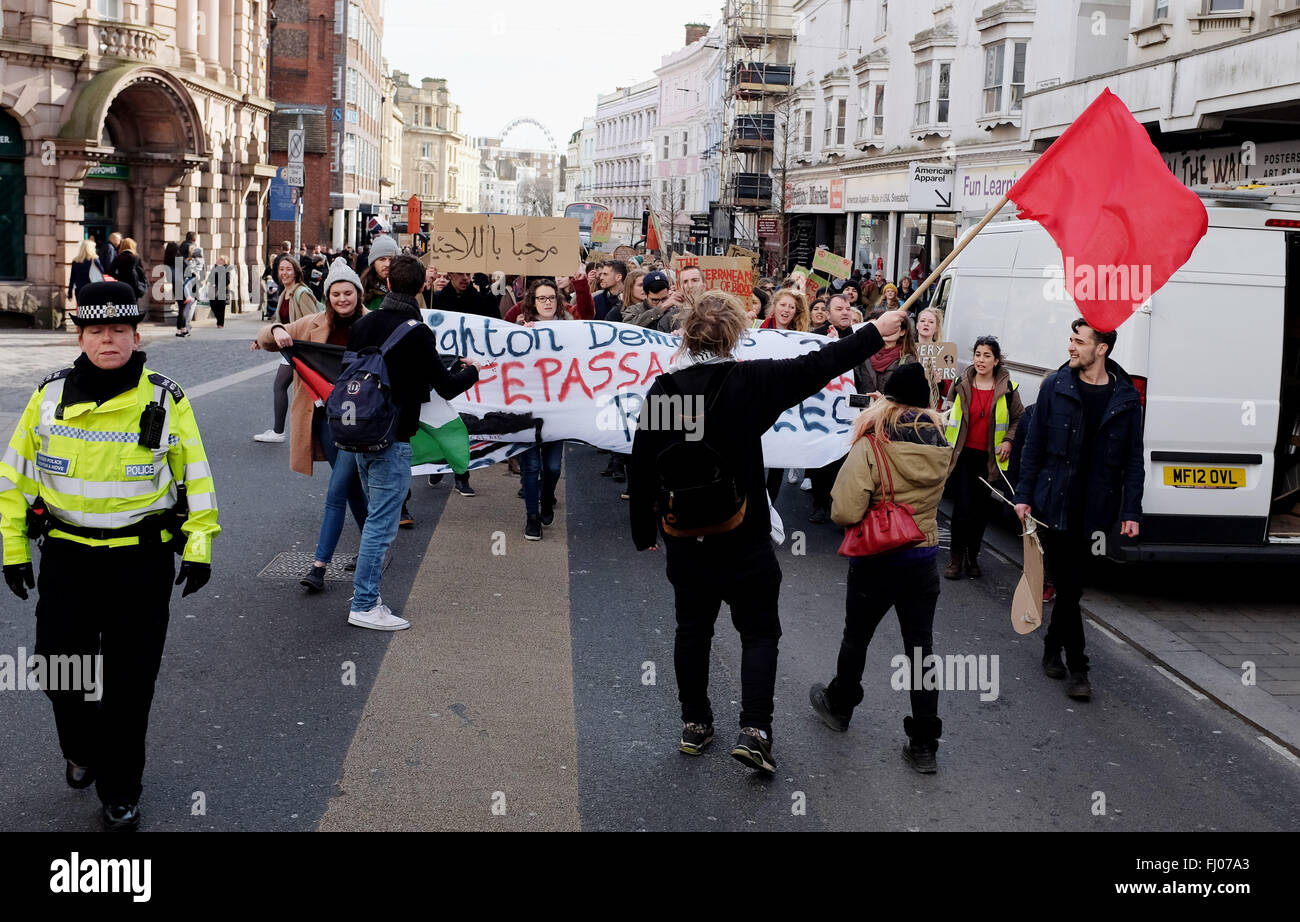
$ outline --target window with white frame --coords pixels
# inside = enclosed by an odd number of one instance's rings
[[[688,156],[689,140],[689,131],[682,131],[682,148],[681,153],[682,157]]]
[[[1009,40],[985,47],[985,68],[983,110],[984,115],[1004,113],[1018,113],[1022,110],[1027,50],[1027,40]]]
[[[888,24],[888,0],[879,0],[878,14],[877,19],[877,35],[883,35],[887,32]]]
[[[431,142],[423,142],[421,145],[421,159],[431,159],[433,155],[433,146]]]
[[[859,105],[858,138],[863,139],[879,138],[883,136],[884,104],[885,83],[864,84],[859,91]]]
[[[1233,12],[1242,11],[1245,6],[1244,0],[1205,0],[1206,13],[1227,12]]]
[[[120,21],[122,19],[121,0],[98,0],[97,9],[99,18],[104,19]]]
[[[914,126],[919,127],[947,125],[949,120],[950,86],[951,62],[924,62],[916,66],[915,100],[914,109]]]
[[[333,132],[333,138],[331,164],[331,172],[338,172],[340,167],[340,156],[342,139],[340,132]]]
[[[345,136],[343,168],[346,173],[356,173],[356,136],[350,133]]]
[[[332,99],[342,99],[343,67],[337,65],[334,69],[333,92]]]
[[[348,14],[348,35],[350,38],[359,39],[360,35],[360,7],[356,4],[350,2]]]
[[[804,115],[803,136],[803,153],[807,154],[812,152],[813,126],[813,112],[810,110],[805,110],[803,114]]]
[[[1153,16],[1153,20],[1167,19],[1169,12],[1169,0],[1155,0]]]
[[[662,154],[661,159],[665,160],[669,159],[670,138],[666,133],[662,139]]]
[[[335,0],[334,25],[334,30],[336,34],[342,34],[344,29],[345,21],[345,0]]]
[[[842,24],[841,28],[842,38],[842,48],[846,49],[849,47],[851,24],[851,12],[852,0],[841,0],[842,6]]]

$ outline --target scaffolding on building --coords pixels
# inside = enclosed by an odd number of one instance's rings
[[[794,84],[793,40],[793,17],[790,0],[726,0],[723,13],[724,21],[726,82],[725,86],[719,205],[731,219],[730,239],[741,246],[761,252],[757,215],[777,213],[780,202],[773,199],[774,161],[777,152],[778,108],[788,100]]]

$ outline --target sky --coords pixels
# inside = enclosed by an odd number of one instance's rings
[[[651,78],[664,55],[683,47],[686,22],[712,23],[721,17],[722,0],[658,0],[654,2],[545,0],[385,0],[383,52],[391,70],[407,71],[414,86],[424,77],[446,77],[452,102],[462,108],[461,131],[472,136],[495,136],[513,119],[529,116],[546,126],[563,155],[570,135],[581,127],[583,117],[594,114],[596,96]],[[548,146],[542,133],[526,125],[510,133],[511,146]]]

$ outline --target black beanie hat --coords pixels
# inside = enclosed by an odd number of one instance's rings
[[[881,390],[882,395],[904,405],[925,409],[930,403],[930,387],[925,372],[923,364],[919,362],[908,362],[897,367]]]

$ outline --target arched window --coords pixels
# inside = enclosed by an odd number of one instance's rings
[[[0,280],[22,280],[26,278],[25,211],[25,170],[24,165],[25,147],[20,126],[14,116],[0,109]]]

